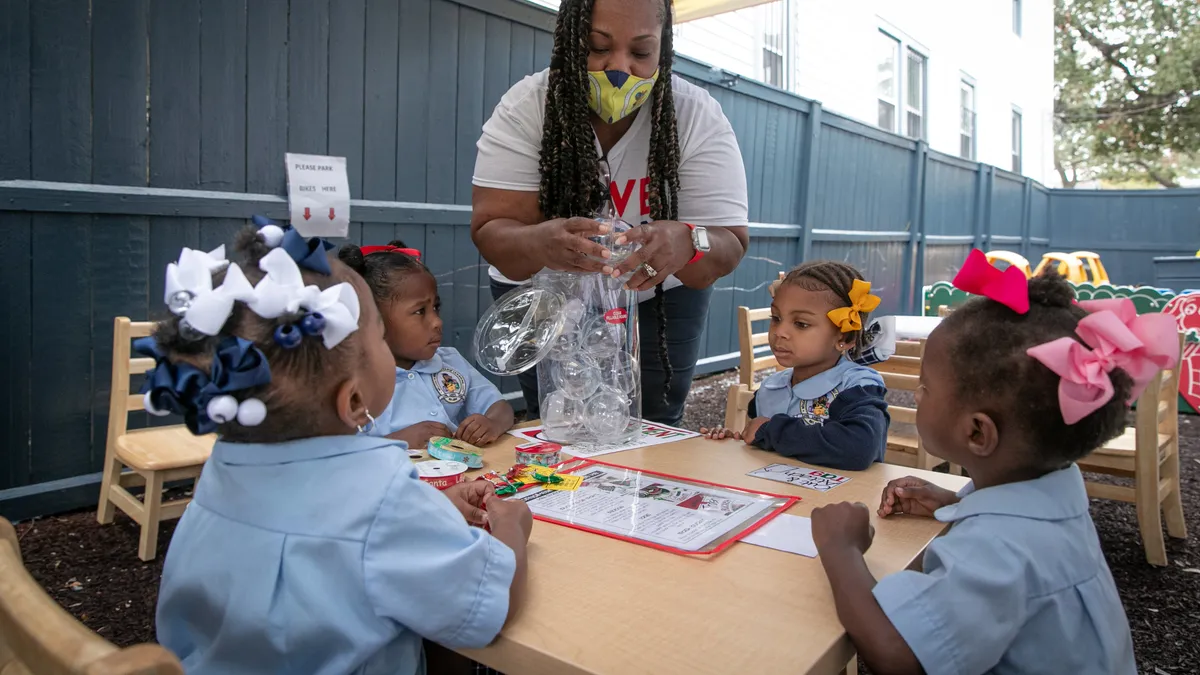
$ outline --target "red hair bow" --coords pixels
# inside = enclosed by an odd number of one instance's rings
[[[955,287],[968,293],[983,296],[1005,305],[1019,314],[1026,314],[1029,309],[1028,280],[1023,272],[1013,265],[1002,271],[991,265],[982,251],[974,248],[952,282]]]
[[[420,259],[420,254],[419,250],[410,248],[404,248],[388,245],[382,245],[378,246],[366,246],[360,247],[361,254],[365,256],[375,253],[386,252],[393,252],[405,254],[415,258]]]

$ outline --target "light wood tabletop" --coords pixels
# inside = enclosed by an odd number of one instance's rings
[[[712,557],[678,555],[537,520],[529,543],[529,583],[522,607],[491,647],[462,653],[508,675],[632,674],[839,673],[855,653],[838,620],[828,582],[819,560],[742,543]],[[917,475],[956,491],[967,479],[880,463],[863,472],[837,471],[852,479],[826,493],[745,475],[774,462],[804,465],[733,441],[713,441],[697,438],[602,456],[601,461],[750,489],[803,498],[787,512],[807,517],[816,506],[843,501],[860,501],[871,507],[876,536],[865,558],[876,578],[907,568],[946,526],[931,519],[901,516],[881,520],[873,514],[887,481],[907,475]],[[506,471],[515,461],[516,438],[506,435],[484,451],[485,469],[471,472],[472,477],[488,470]]]

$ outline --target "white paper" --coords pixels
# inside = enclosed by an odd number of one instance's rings
[[[350,195],[345,158],[287,153],[285,160],[287,169],[290,215],[290,224],[304,237],[347,237],[350,218]]]
[[[773,500],[711,486],[690,485],[657,476],[617,467],[593,466],[580,470],[584,483],[575,491],[530,490],[511,497],[526,502],[534,514],[576,525],[687,551],[698,551],[725,535],[756,522],[773,508]]]
[[[746,475],[785,483],[822,492],[826,492],[849,481],[849,477],[837,475],[823,470],[777,463],[751,472]]]
[[[698,433],[674,427],[643,421],[641,437],[621,444],[607,445],[584,443],[562,445],[562,452],[578,458],[591,458],[627,450],[683,440],[699,436]],[[544,426],[538,426],[512,429],[508,433],[520,439],[522,444],[549,440],[541,435]]]
[[[817,557],[817,550],[811,534],[811,518],[783,514],[776,517],[755,531],[744,537],[741,541],[746,543],[796,554],[808,557]]]

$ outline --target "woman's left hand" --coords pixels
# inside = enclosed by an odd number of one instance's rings
[[[641,243],[641,248],[624,260],[612,273],[612,278],[619,278],[630,272],[636,271],[626,284],[630,290],[639,291],[650,289],[666,280],[668,276],[683,268],[695,254],[691,230],[686,224],[676,221],[657,221],[635,227],[617,238],[616,244]],[[644,265],[648,265],[655,273],[652,277]]]

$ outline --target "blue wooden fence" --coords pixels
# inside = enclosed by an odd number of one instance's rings
[[[512,82],[548,66],[554,15],[518,0],[0,0],[0,317],[0,512],[14,518],[95,503],[105,439],[113,316],[160,317],[164,266],[185,246],[209,249],[224,241],[254,213],[285,218],[285,151],[346,156],[354,201],[351,240],[365,245],[398,237],[421,250],[440,282],[449,343],[466,350],[478,315],[490,302],[485,268],[468,236],[470,181],[480,126]],[[1015,249],[1036,260],[1046,249],[1098,249],[1117,282],[1151,281],[1153,255],[1195,252],[1200,192],[1084,193],[1050,191],[1017,175],[929,151],[927,147],[822,110],[821,105],[754,82],[738,81],[681,57],[676,70],[717,97],[738,135],[749,180],[752,242],[744,264],[716,286],[700,369],[711,371],[733,366],[737,335],[733,321],[737,305],[764,306],[768,281],[805,258],[838,258],[857,264],[882,295],[884,312],[916,311],[921,284],[950,278],[971,246]]]

